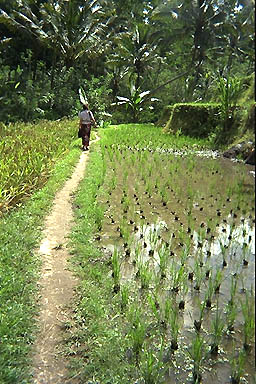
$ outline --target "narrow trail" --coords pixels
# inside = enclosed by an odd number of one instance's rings
[[[68,236],[72,227],[73,217],[71,196],[76,190],[84,175],[88,158],[88,152],[83,152],[71,178],[67,180],[64,186],[56,195],[53,204],[52,211],[46,219],[43,239],[40,245],[39,253],[43,263],[41,275],[39,282],[41,298],[40,299],[40,312],[37,320],[40,328],[34,347],[33,356],[33,384],[60,384],[68,383],[67,378],[67,363],[64,358],[59,352],[59,347],[62,342],[62,330],[65,322],[68,318],[68,307],[73,297],[75,287],[78,281],[68,269],[67,262],[70,256],[67,248]],[[90,143],[97,141],[99,138],[98,138]]]

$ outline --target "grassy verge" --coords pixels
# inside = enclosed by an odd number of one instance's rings
[[[40,260],[34,255],[34,250],[39,244],[43,221],[50,208],[56,192],[64,183],[67,178],[72,174],[73,168],[79,159],[80,153],[78,139],[71,144],[66,157],[57,163],[45,187],[32,195],[25,205],[14,209],[8,214],[4,214],[0,220],[0,242],[1,246],[0,253],[0,326],[0,383],[8,384],[19,383],[29,383],[29,354],[33,340],[33,336],[35,328],[34,316],[37,309],[36,299],[37,287],[37,282],[40,270]]]
[[[74,257],[73,258],[74,267],[81,280],[77,303],[77,308],[73,319],[70,325],[70,330],[67,342],[67,353],[75,358],[71,360],[72,370],[70,375],[81,378],[81,383],[90,378],[95,380],[100,378],[105,382],[110,379],[112,383],[129,383],[129,366],[123,363],[124,345],[120,344],[120,319],[114,318],[118,311],[118,301],[113,296],[112,279],[109,275],[110,269],[109,262],[103,259],[101,253],[94,245],[93,237],[97,229],[99,213],[99,207],[96,202],[97,194],[100,189],[104,179],[103,162],[100,150],[100,145],[96,145],[90,157],[85,179],[80,186],[80,190],[75,202],[77,208],[76,212],[77,224],[73,231],[72,240]]]

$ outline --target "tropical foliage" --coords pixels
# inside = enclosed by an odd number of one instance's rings
[[[234,77],[240,79],[243,86],[244,79],[254,72],[254,0],[231,0],[227,2],[216,0],[141,0],[132,1],[78,0],[61,1],[57,0],[19,0],[6,1],[2,0],[0,7],[0,27],[1,45],[0,78],[1,120],[6,122],[39,118],[58,118],[62,116],[76,114],[79,108],[78,89],[82,86],[85,90],[96,115],[100,112],[112,113],[112,122],[128,119],[125,109],[112,106],[120,95],[129,99],[131,95],[130,80],[134,80],[135,89],[140,93],[150,91],[150,96],[161,99],[148,114],[148,108],[136,117],[141,121],[146,120],[155,121],[164,106],[177,102],[218,101],[218,79]],[[97,94],[97,105],[94,104],[98,87],[105,90]],[[148,107],[152,105],[149,97],[147,97]],[[94,78],[94,89],[89,85]]]

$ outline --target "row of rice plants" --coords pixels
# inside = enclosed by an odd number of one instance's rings
[[[75,137],[77,129],[77,121],[71,121],[67,119],[53,122],[47,121],[41,121],[37,123],[18,123],[7,125],[1,124],[0,129],[0,213],[7,210],[12,206],[18,203],[25,197],[30,196],[33,191],[42,187],[45,183],[52,171],[54,163],[63,155],[69,152],[71,144]]]
[[[171,153],[175,150],[179,150],[186,151],[187,149],[200,150],[210,148],[208,141],[204,139],[200,139],[184,136],[177,137],[174,135],[166,134],[162,133],[161,129],[156,127],[153,124],[143,125],[143,131],[140,124],[127,124],[123,125],[119,125],[117,130],[115,126],[108,130],[108,136],[105,142],[111,144],[112,147],[118,146],[119,149],[130,147],[138,149],[147,149],[149,152],[157,148],[160,153],[166,151]]]
[[[254,242],[253,233],[253,185],[240,165],[231,172],[230,166],[207,159],[199,161],[190,154],[186,160],[174,157],[168,150],[164,153],[158,150],[157,143],[151,143],[153,152],[137,150],[137,135],[144,136],[145,143],[154,136],[155,128],[151,127],[152,135],[148,136],[148,127],[133,130],[127,128],[107,131],[101,143],[101,158],[104,178],[96,195],[97,205],[102,207],[101,222],[94,228],[99,232],[94,237],[103,253],[101,261],[105,268],[110,270],[104,278],[104,282],[108,287],[104,305],[112,304],[111,317],[115,319],[115,333],[121,349],[119,364],[128,365],[131,377],[145,383],[178,380],[198,382],[214,378],[217,384],[220,372],[219,361],[223,361],[223,372],[228,371],[235,384],[245,372],[248,383],[252,382],[254,344],[248,342],[252,337],[254,326],[253,315],[254,309],[252,304],[254,293],[251,287],[253,280],[248,264],[253,265],[252,251]],[[116,368],[112,367],[112,376],[104,373],[104,363],[102,369],[96,368],[95,381],[108,377],[115,382]],[[81,370],[83,379],[92,379],[89,368]],[[111,145],[115,137],[120,137],[124,146]],[[90,344],[88,353],[94,355],[94,347]],[[91,260],[85,267],[90,269],[95,261]],[[176,138],[176,147],[181,146]],[[237,188],[237,178],[241,187]],[[235,359],[237,352],[240,359]],[[244,354],[248,355],[245,363]],[[127,380],[123,375],[123,382]]]

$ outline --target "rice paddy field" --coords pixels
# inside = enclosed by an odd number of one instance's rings
[[[73,264],[82,281],[79,291],[75,313],[67,327],[67,352],[71,359],[71,376],[84,383],[211,383],[255,383],[254,369],[255,349],[254,333],[255,323],[254,319],[255,215],[254,204],[255,192],[253,167],[221,158],[207,147],[207,143],[187,138],[164,135],[154,126],[127,125],[108,128],[101,132],[102,139],[91,154],[89,172],[84,181],[75,202],[77,223],[72,235]]]

